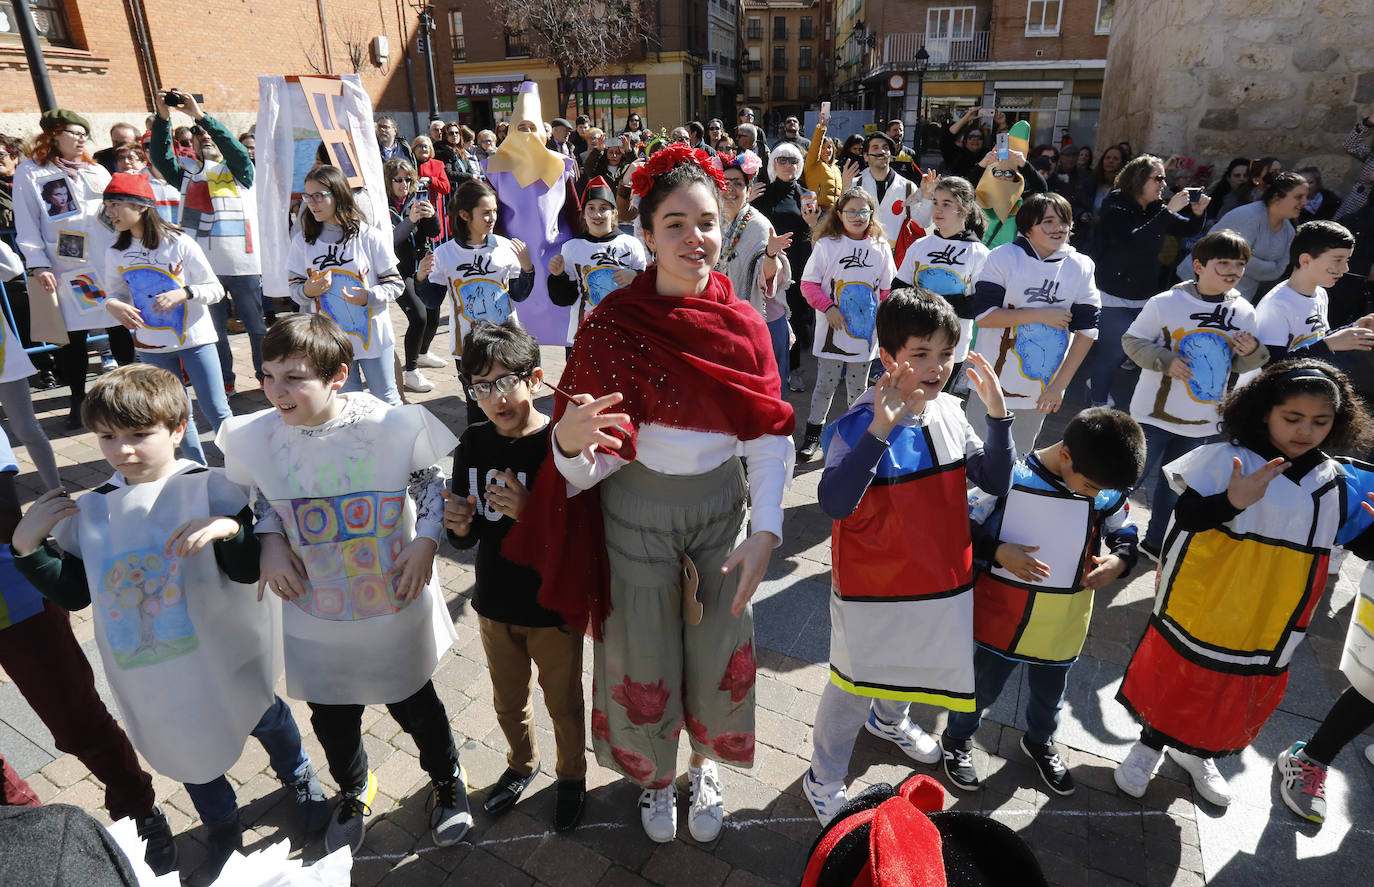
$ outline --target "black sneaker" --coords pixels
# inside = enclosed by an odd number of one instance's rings
[[[236,816],[232,821],[209,827],[207,837],[208,851],[202,870],[209,875],[211,881],[217,878],[232,854],[243,849],[242,828]]]
[[[797,454],[798,461],[807,462],[812,460],[821,452],[821,434],[823,426],[816,424],[807,423],[804,441]]]
[[[554,829],[559,832],[567,832],[576,828],[582,816],[586,792],[586,779],[577,780],[558,780],[555,785]]]
[[[1143,540],[1138,543],[1138,550],[1156,563],[1159,563],[1161,552],[1160,548]]]
[[[172,833],[164,813],[159,806],[155,806],[150,813],[135,820],[138,836],[146,842],[145,861],[153,872],[159,876],[167,874],[176,869],[178,860],[178,850]]]
[[[973,740],[953,741],[942,737],[943,764],[946,775],[955,787],[965,791],[974,791],[982,786],[973,763]]]
[[[499,777],[489,794],[484,804],[484,811],[494,816],[499,816],[514,807],[541,769],[537,762],[532,772],[523,776],[509,766]]]
[[[1047,786],[1058,795],[1065,796],[1073,795],[1076,788],[1075,783],[1067,767],[1063,762],[1058,751],[1052,742],[1041,745],[1028,742],[1023,734],[1019,746],[1035,765]]]

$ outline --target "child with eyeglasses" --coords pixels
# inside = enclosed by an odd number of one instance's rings
[[[813,353],[817,358],[817,375],[804,442],[797,455],[800,461],[811,461],[821,450],[821,433],[842,373],[845,377],[847,397],[845,403],[846,410],[867,389],[868,367],[878,354],[875,321],[879,302],[888,297],[895,271],[893,256],[877,213],[878,203],[869,192],[854,186],[841,195],[833,210],[823,217],[813,234],[814,244],[801,281],[802,296],[817,311]]]
[[[542,382],[538,343],[513,317],[500,324],[477,323],[465,337],[461,362],[462,381],[487,418],[468,426],[455,453],[451,491],[445,491],[444,519],[449,541],[460,550],[476,546],[476,583],[473,600],[491,678],[496,716],[508,743],[507,767],[488,794],[484,809],[494,817],[512,809],[541,769],[531,705],[531,664],[535,665],[553,727],[556,749],[554,823],[556,831],[572,830],[580,818],[584,801],[586,767],[581,633],[568,627],[557,613],[543,607],[536,601],[542,579],[537,571],[506,559],[500,552],[505,536],[521,514],[536,476],[549,456],[549,418],[535,408],[534,397]]]

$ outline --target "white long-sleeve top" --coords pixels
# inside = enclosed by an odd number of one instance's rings
[[[711,471],[736,454],[746,458],[750,495],[751,533],[770,532],[782,540],[782,495],[791,478],[795,456],[792,438],[779,435],[767,435],[745,442],[730,434],[689,430],[646,422],[639,426],[636,439],[637,459],[646,467],[663,474],[678,476],[698,475]],[[589,489],[628,463],[618,456],[589,447],[574,457],[566,457],[555,444],[553,448],[555,465],[573,489]]]

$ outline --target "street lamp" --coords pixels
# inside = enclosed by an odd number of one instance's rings
[[[923,85],[924,77],[929,65],[930,55],[923,44],[918,50],[915,56],[915,69],[918,81],[918,117],[914,145],[916,164],[920,164],[923,148],[925,117],[923,99]]]
[[[432,15],[433,5],[423,0],[408,0],[408,4],[417,14],[419,21],[419,30],[417,36],[418,47],[425,57],[428,78],[429,90],[430,118],[436,120],[439,116],[438,100],[430,34],[435,29]]]

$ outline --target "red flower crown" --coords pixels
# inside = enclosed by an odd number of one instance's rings
[[[647,194],[658,177],[685,163],[692,163],[702,168],[715,183],[720,191],[726,191],[726,185],[722,172],[711,161],[709,155],[699,149],[693,149],[683,144],[673,144],[655,153],[631,175],[631,186],[634,194],[641,198]]]

